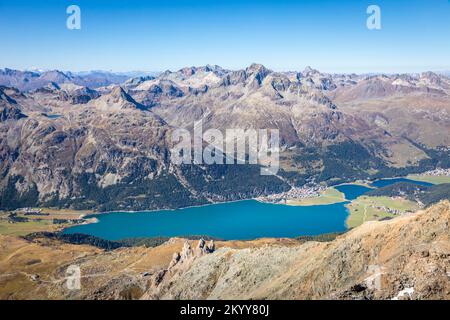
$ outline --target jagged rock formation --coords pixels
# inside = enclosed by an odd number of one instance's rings
[[[207,244],[202,238],[197,242],[197,247],[193,250],[188,241],[184,242],[181,252],[175,252],[167,268],[159,271],[153,276],[151,289],[148,295],[144,295],[143,298],[148,298],[150,299],[158,295],[164,294],[161,290],[166,291],[180,274],[182,274],[188,270],[194,262],[197,259],[207,254],[212,254],[215,250],[215,245],[213,239]]]
[[[196,249],[192,249],[190,244],[186,241],[183,246],[182,251],[175,253],[169,265],[168,271],[172,271],[175,266],[186,265],[192,262],[193,260],[202,256],[205,254],[211,253],[215,251],[215,245],[213,239],[207,244],[203,239],[199,239]]]

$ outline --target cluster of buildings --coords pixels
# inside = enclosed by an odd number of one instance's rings
[[[383,211],[390,214],[397,215],[399,215],[403,213],[400,210],[387,207],[383,206],[373,206],[373,208],[378,210]]]
[[[437,169],[430,171],[425,172],[421,174],[418,175],[422,176],[426,175],[429,176],[450,176],[450,168],[446,169],[437,168]]]
[[[37,208],[24,207],[26,208],[19,208],[13,211],[15,213],[21,213],[25,215],[49,215],[45,213],[42,213],[42,209]]]
[[[258,198],[258,200],[274,203],[283,203],[290,199],[300,199],[311,198],[320,196],[321,193],[326,190],[327,186],[317,185],[310,185],[306,186],[298,187],[293,187],[288,191],[282,193],[274,194]]]
[[[385,206],[380,206],[372,205],[371,207],[378,210],[383,211],[390,214],[396,215],[400,215],[413,212],[414,211],[408,210],[404,210],[404,211],[397,209],[392,208]]]

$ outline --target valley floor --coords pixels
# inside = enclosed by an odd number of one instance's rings
[[[56,209],[51,208],[24,208],[24,209],[6,212],[6,211],[0,212],[0,235],[12,235],[23,236],[35,232],[49,231],[49,232],[62,230],[63,228],[80,223],[86,223],[86,220],[82,218],[91,212],[84,210]]]
[[[417,203],[398,197],[399,198],[383,197],[375,197],[361,196],[345,206],[349,209],[349,216],[347,219],[346,223],[349,228],[352,228],[360,225],[367,221],[382,220],[390,219],[405,214],[414,212],[420,209],[420,207]]]

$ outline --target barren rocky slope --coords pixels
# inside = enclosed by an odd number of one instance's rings
[[[209,243],[176,239],[154,248],[122,248],[107,252],[84,245],[72,245],[46,239],[36,239],[32,242],[13,237],[0,236],[0,298],[130,299],[400,299],[450,299],[450,201],[444,201],[424,211],[387,221],[366,223],[329,242],[301,242],[287,239],[263,239],[251,241],[236,241]],[[68,290],[66,269],[71,265],[79,266],[81,273],[81,290]]]

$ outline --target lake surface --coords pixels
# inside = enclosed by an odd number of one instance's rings
[[[120,212],[97,215],[98,223],[76,226],[66,229],[63,233],[83,233],[110,240],[140,237],[206,235],[229,240],[252,239],[263,237],[294,237],[302,235],[315,235],[324,233],[346,231],[345,221],[348,215],[347,209],[341,204],[309,206],[291,206],[258,202],[255,199],[235,202],[225,203],[174,210],[165,210],[150,212],[124,213]]]
[[[370,191],[375,189],[373,188],[369,188],[364,186],[352,184],[345,184],[343,185],[335,186],[335,190],[336,189],[341,192],[344,193],[346,199],[349,200],[353,200],[364,194]]]
[[[413,183],[424,186],[429,186],[434,185],[431,183],[420,181],[413,180],[405,178],[394,178],[390,179],[384,179],[376,180],[369,185],[378,188],[379,188],[387,186],[400,182],[406,182]]]
[[[46,114],[47,118],[52,119],[56,119],[62,117],[62,115],[58,114],[47,114],[47,116]]]
[[[345,222],[349,213],[345,206],[346,202],[328,205],[298,206],[291,206],[278,204],[262,203],[255,200],[246,200],[235,202],[223,203],[198,207],[193,207],[175,210],[165,210],[129,213],[125,212],[116,212],[97,215],[98,223],[81,225],[68,228],[62,231],[66,234],[80,233],[92,235],[103,239],[114,240],[129,238],[167,236],[165,237],[204,235],[230,240],[242,240],[266,237],[295,237],[303,235],[315,235],[334,232],[341,232],[347,230]],[[399,182],[412,182],[427,185],[431,184],[400,178],[379,180],[372,183],[373,188],[358,185],[346,184],[334,187],[344,193],[347,200],[353,200],[371,190]]]

